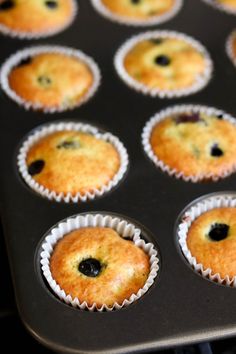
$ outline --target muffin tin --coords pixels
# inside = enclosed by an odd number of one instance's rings
[[[145,154],[141,142],[142,129],[150,117],[165,107],[183,103],[215,106],[235,116],[236,71],[226,54],[225,45],[227,37],[235,26],[234,17],[215,10],[198,0],[185,1],[179,15],[157,28],[183,32],[199,40],[210,52],[215,68],[213,78],[205,89],[187,98],[177,99],[162,99],[147,97],[128,88],[116,74],[113,64],[114,54],[121,44],[132,35],[140,33],[143,29],[124,26],[110,22],[95,12],[89,1],[81,0],[79,13],[73,25],[66,31],[49,39],[39,40],[37,44],[59,44],[81,49],[96,60],[102,72],[102,83],[95,96],[85,105],[70,112],[47,114],[23,110],[1,92],[0,96],[1,166],[1,214],[18,309],[23,323],[36,339],[55,351],[66,353],[135,353],[236,335],[236,318],[235,289],[215,284],[199,276],[186,263],[178,245],[175,223],[183,208],[195,199],[206,194],[235,188],[236,175],[213,183],[191,183],[175,179],[157,169]],[[126,308],[111,312],[89,312],[73,308],[63,303],[52,294],[43,279],[40,269],[39,258],[43,236],[54,224],[74,214],[103,211],[120,214],[138,221],[144,238],[151,240],[160,252],[160,272],[154,284],[144,296]],[[17,155],[21,139],[35,127],[59,119],[83,121],[115,134],[127,148],[130,159],[129,170],[124,180],[112,191],[100,198],[84,203],[75,204],[55,203],[39,196],[25,185],[17,170]],[[36,43],[1,36],[1,63],[14,52]]]

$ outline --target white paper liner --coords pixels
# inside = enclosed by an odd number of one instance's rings
[[[184,175],[184,173],[171,167],[163,162],[162,160],[157,157],[152,148],[150,141],[152,131],[156,124],[160,122],[169,116],[191,112],[192,113],[197,113],[209,115],[222,115],[222,119],[229,121],[231,124],[236,125],[236,120],[232,116],[225,112],[216,108],[199,105],[178,105],[166,108],[153,116],[145,125],[142,134],[142,141],[143,147],[148,156],[154,163],[158,167],[164,172],[168,173],[170,176],[174,176],[178,179],[182,179],[187,182],[199,182],[203,180],[208,180],[217,181],[226,177],[236,171],[236,163],[222,173],[220,174],[206,173],[195,175]]]
[[[50,287],[61,300],[68,304],[70,304],[74,307],[78,307],[81,309],[87,309],[90,311],[98,310],[99,311],[110,311],[120,309],[129,305],[145,294],[154,282],[154,280],[157,275],[159,268],[158,262],[159,264],[158,254],[152,243],[146,243],[141,237],[141,230],[126,220],[108,215],[94,214],[88,214],[84,215],[79,215],[66,219],[53,228],[47,236],[46,235],[45,241],[42,246],[43,250],[41,253],[41,267],[44,275]],[[105,304],[100,307],[95,303],[90,307],[85,300],[82,304],[77,297],[73,298],[62,289],[60,287],[53,278],[50,269],[50,258],[55,245],[63,236],[76,229],[82,228],[84,227],[106,227],[111,228],[117,232],[121,237],[131,237],[135,245],[143,250],[150,257],[150,272],[147,280],[143,287],[135,294],[131,294],[130,298],[126,299],[120,304],[116,303],[111,307],[109,307]]]
[[[70,202],[77,203],[81,201],[84,202],[101,196],[115,187],[122,179],[127,170],[129,160],[126,148],[118,138],[109,133],[102,133],[95,127],[87,124],[72,122],[62,122],[58,123],[53,123],[49,125],[45,125],[29,135],[20,148],[17,158],[19,171],[24,180],[29,187],[42,196],[57,202],[64,202],[68,203]],[[95,188],[91,191],[82,194],[78,192],[78,193],[74,195],[70,193],[65,194],[63,193],[57,193],[54,191],[46,188],[35,180],[28,172],[26,161],[27,155],[32,146],[44,137],[55,132],[64,131],[78,131],[91,134],[95,137],[110,143],[113,145],[119,154],[120,158],[120,166],[118,171],[108,184],[103,185],[99,188]]]
[[[12,29],[5,25],[0,23],[0,33],[10,36],[14,38],[24,39],[31,39],[29,40],[43,38],[51,36],[63,31],[71,25],[75,18],[79,10],[79,7],[76,0],[71,0],[72,10],[71,16],[68,17],[67,21],[63,24],[59,26],[57,26],[49,30],[45,30],[37,32],[36,31],[32,32],[28,32],[19,30],[16,30]]]
[[[150,31],[136,35],[127,40],[118,50],[115,56],[114,61],[115,68],[118,74],[125,83],[132,88],[141,93],[152,96],[152,97],[169,98],[185,96],[192,94],[204,88],[208,83],[211,78],[213,70],[213,63],[210,56],[205,48],[201,43],[189,36],[185,34],[173,31],[159,30]],[[187,88],[182,89],[170,90],[164,90],[157,88],[150,88],[134,79],[126,70],[124,64],[124,60],[129,51],[137,44],[142,41],[147,40],[154,39],[156,38],[174,38],[186,41],[188,43],[204,56],[205,62],[205,68],[204,73],[196,78],[196,82],[191,86]]]
[[[37,46],[29,48],[19,51],[8,58],[4,63],[1,68],[0,73],[0,83],[5,93],[14,101],[28,110],[31,109],[40,110],[46,113],[50,113],[61,112],[73,109],[80,106],[89,100],[95,93],[100,85],[101,77],[100,69],[94,60],[79,50],[67,47],[57,46],[51,46],[47,45],[45,46]],[[74,105],[70,106],[66,105],[58,107],[46,107],[40,103],[36,104],[32,102],[28,101],[16,94],[16,92],[10,87],[8,77],[12,69],[24,59],[35,56],[43,53],[57,53],[66,55],[71,56],[77,58],[86,64],[89,68],[93,76],[93,83],[87,93],[82,96],[79,102]]]
[[[211,0],[202,0],[206,3],[210,5],[215,8],[232,15],[236,15],[236,9],[234,9],[231,7],[224,4],[218,3],[217,1]]]
[[[177,232],[178,236],[178,240],[183,253],[186,258],[194,270],[202,275],[202,276],[211,280],[227,286],[236,287],[236,275],[232,279],[228,276],[222,278],[219,273],[214,274],[210,268],[204,268],[203,264],[197,263],[196,257],[193,257],[186,243],[188,231],[190,227],[194,220],[207,211],[217,208],[228,207],[236,207],[236,195],[229,195],[225,194],[212,196],[207,196],[202,200],[196,203],[185,212],[181,219]]]
[[[153,16],[150,18],[145,20],[137,19],[119,15],[120,14],[116,14],[106,7],[101,0],[91,0],[91,2],[96,11],[100,14],[106,18],[118,23],[121,24],[133,26],[152,26],[160,24],[169,20],[175,16],[180,10],[183,4],[183,0],[175,0],[175,3],[173,7],[167,12],[161,15]]]
[[[236,40],[236,30],[233,30],[230,34],[228,38],[227,37],[226,46],[226,52],[228,56],[234,65],[236,66],[236,56],[234,55],[233,48],[233,41]]]

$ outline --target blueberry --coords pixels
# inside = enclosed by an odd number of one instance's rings
[[[5,11],[3,10],[8,10],[14,7],[15,5],[14,1],[12,0],[6,0],[0,3],[0,12],[1,10]]]
[[[93,258],[89,258],[84,260],[79,264],[78,269],[81,273],[89,277],[97,277],[100,273],[102,268],[101,263],[97,260]]]
[[[43,169],[45,165],[45,161],[43,160],[35,160],[35,161],[31,163],[28,167],[28,173],[32,176],[40,173]]]
[[[157,56],[154,60],[154,62],[158,65],[163,66],[167,66],[169,65],[171,61],[170,58],[164,55],[161,55]]]
[[[210,230],[208,234],[209,238],[213,241],[220,241],[224,239],[228,236],[229,226],[230,225],[224,224],[216,223],[212,225]]]
[[[221,148],[219,148],[218,144],[214,144],[211,148],[211,156],[216,157],[222,157],[220,156],[224,155],[224,153]]]
[[[195,123],[201,121],[202,121],[202,120],[199,114],[197,113],[194,113],[190,114],[182,114],[176,117],[175,120],[176,124],[185,123]]]
[[[132,4],[137,5],[141,3],[141,0],[130,0],[130,1]]]
[[[30,64],[32,62],[32,58],[30,57],[25,57],[27,58],[23,58],[16,66],[17,67],[19,67]]]
[[[80,147],[80,143],[77,141],[64,141],[62,142],[58,145],[57,146],[58,149],[62,149],[60,148],[67,149],[76,149]]]
[[[43,76],[38,77],[38,81],[40,84],[41,85],[45,87],[51,86],[50,85],[52,82],[50,78],[46,76],[41,75]]]
[[[217,118],[220,120],[224,119],[223,118],[223,114],[221,113],[217,115]]]
[[[48,8],[53,9],[57,8],[58,6],[58,5],[57,1],[50,0],[46,0],[48,1],[45,1],[45,4]]]
[[[162,44],[164,40],[161,38],[154,38],[149,41],[152,43],[158,45]]]

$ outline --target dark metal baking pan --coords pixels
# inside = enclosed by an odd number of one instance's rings
[[[95,13],[88,0],[81,0],[79,15],[74,23],[68,30],[52,38],[35,41],[22,41],[1,36],[0,62],[4,60],[15,51],[30,45],[43,43],[60,44],[78,48],[90,55],[98,62],[103,76],[102,85],[93,99],[83,106],[72,111],[59,114],[49,115],[38,112],[26,111],[11,101],[1,92],[0,97],[0,128],[1,172],[0,176],[1,212],[18,309],[22,320],[34,337],[47,346],[59,352],[78,353],[123,353],[147,351],[189,343],[236,335],[236,290],[211,283],[198,275],[187,266],[176,245],[174,229],[175,222],[182,209],[190,202],[201,195],[222,190],[235,190],[236,174],[215,183],[189,183],[169,177],[154,166],[144,154],[141,144],[141,130],[150,116],[164,107],[178,103],[195,103],[216,106],[236,116],[235,96],[236,88],[236,70],[225,54],[225,40],[235,24],[235,17],[220,12],[198,0],[186,0],[182,11],[172,20],[156,28],[170,29],[184,32],[198,39],[208,48],[215,65],[214,77],[210,83],[203,91],[183,99],[163,100],[144,96],[128,88],[117,76],[113,67],[113,56],[118,47],[132,34],[141,32],[141,29],[118,25],[107,20]],[[150,230],[159,245],[162,258],[160,275],[154,285],[147,294],[134,304],[122,310],[109,313],[92,313],[75,309],[60,302],[45,286],[38,275],[35,265],[36,250],[42,237],[54,224],[68,216],[79,213],[102,210],[118,213],[135,219]],[[75,204],[62,204],[54,203],[40,197],[29,189],[19,177],[16,166],[17,147],[23,136],[38,125],[57,119],[82,120],[100,126],[118,136],[126,146],[130,157],[130,169],[124,181],[114,190],[105,196],[87,203]]]

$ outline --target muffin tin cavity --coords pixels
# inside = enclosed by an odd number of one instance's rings
[[[104,132],[93,126],[87,124],[72,122],[60,122],[56,123],[46,124],[35,129],[26,136],[19,150],[18,157],[18,166],[20,174],[28,186],[42,196],[54,201],[61,202],[76,202],[91,200],[102,195],[111,190],[124,178],[128,167],[129,159],[126,149],[120,140],[108,132]],[[101,175],[100,171],[102,165],[104,170]]]
[[[185,259],[191,266],[193,270],[209,280],[230,287],[236,287],[236,268],[234,268],[234,252],[236,244],[235,216],[236,212],[236,192],[219,192],[217,193],[209,194],[201,197],[189,204],[182,212],[177,220],[176,229],[176,238],[181,251]]]
[[[153,284],[159,272],[160,264],[160,256],[156,246],[154,246],[152,237],[149,231],[144,227],[140,227],[139,223],[121,215],[103,212],[98,214],[94,213],[76,215],[61,221],[45,234],[38,248],[37,262],[40,262],[43,275],[52,291],[61,300],[67,304],[71,305],[80,309],[86,309],[90,311],[108,311],[117,310],[127,306],[136,301],[146,293]],[[86,227],[91,233],[94,227],[96,232],[103,232],[98,230],[111,230],[112,233],[116,232],[120,237],[126,240],[121,242],[119,246],[123,249],[124,242],[132,243],[136,246],[135,252],[141,252],[149,258],[149,269],[145,283],[137,292],[126,298],[121,302],[116,302],[110,305],[93,303],[86,301],[81,301],[76,297],[74,297],[64,291],[54,279],[52,273],[51,260],[54,256],[55,248],[60,240],[78,230],[86,231]],[[92,279],[99,282],[102,274],[108,271],[111,277],[112,259],[104,261],[103,258],[109,258],[109,254],[98,259],[91,255],[95,252],[102,253],[106,243],[106,238],[104,238],[102,243],[98,247],[97,252],[94,248],[90,250],[91,256],[85,257],[78,262],[75,261],[74,256],[75,249],[73,249],[73,254],[71,260],[74,265],[72,270],[73,274],[77,268],[78,276],[90,284]],[[102,280],[102,287],[106,286],[106,280]],[[126,276],[126,269],[124,275],[125,276],[131,277],[132,273]],[[132,276],[137,277],[137,273]],[[116,258],[113,263],[116,264]],[[107,281],[110,281],[108,276]]]
[[[101,77],[100,69],[94,60],[81,51],[67,47],[57,46],[36,46],[19,51],[9,57],[1,67],[0,79],[0,83],[4,91],[13,101],[22,106],[27,110],[31,109],[41,111],[45,113],[55,113],[73,109],[80,106],[92,98],[100,85]]]
[[[185,181],[197,182],[204,181],[215,181],[228,176],[236,171],[236,143],[234,146],[234,141],[236,141],[236,126],[235,119],[227,113],[215,108],[197,105],[178,105],[163,110],[153,116],[146,124],[143,130],[142,139],[144,150],[157,167],[168,174],[177,178],[181,178]],[[178,161],[173,155],[173,151],[178,152]]]

